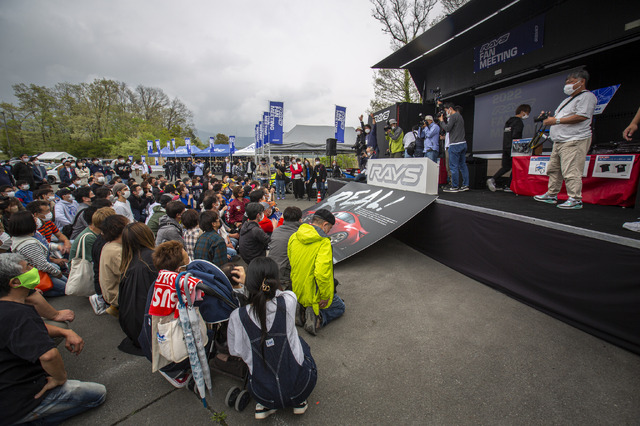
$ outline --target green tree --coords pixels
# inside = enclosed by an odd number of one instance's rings
[[[228,136],[221,133],[217,133],[214,140],[214,145],[228,145],[229,143],[229,138]]]
[[[373,18],[382,24],[382,32],[391,36],[391,46],[394,51],[400,49],[428,29],[429,23],[428,19],[431,12],[437,4],[437,0],[370,0],[373,6],[372,13]],[[410,75],[408,70],[385,69],[374,72],[374,97],[369,104],[372,112],[386,107],[396,102],[421,102],[421,97]]]

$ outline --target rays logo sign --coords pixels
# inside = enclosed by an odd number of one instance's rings
[[[386,188],[399,189],[426,194],[437,195],[437,190],[439,166],[428,158],[403,158],[401,159],[373,159],[368,161],[367,168],[367,180],[368,184]]]

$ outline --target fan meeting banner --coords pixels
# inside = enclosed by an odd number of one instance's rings
[[[346,107],[336,106],[335,113],[335,137],[338,143],[344,143],[344,136],[346,117]]]
[[[270,101],[269,112],[268,126],[269,138],[269,143],[281,145],[283,142],[283,102],[278,102]]]

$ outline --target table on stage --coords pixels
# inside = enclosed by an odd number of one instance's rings
[[[590,155],[586,176],[583,176],[583,183],[582,196],[585,203],[604,205],[614,205],[626,207],[633,207],[635,200],[640,174],[640,154],[606,154],[602,155]],[[548,156],[533,157],[529,156],[517,156],[512,158],[512,179],[510,188],[515,194],[531,196],[543,194],[547,191],[548,183],[548,176],[541,174],[530,173],[530,165],[532,161],[537,165],[544,164],[544,160],[548,161]],[[599,168],[597,174],[607,173],[615,177],[615,172],[626,171],[629,177],[625,179],[606,177],[593,176],[595,166]],[[567,200],[566,189],[564,183],[562,189],[558,196],[559,200]],[[627,167],[620,166],[616,168],[616,164],[624,164],[622,157],[627,157]],[[610,158],[611,162],[604,162]],[[599,161],[598,166],[595,161]]]

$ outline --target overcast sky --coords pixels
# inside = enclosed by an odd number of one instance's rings
[[[104,1],[38,0],[2,1],[0,5],[0,101],[15,102],[11,85],[18,83],[33,83],[50,87],[59,82],[89,82],[96,78],[108,78],[124,82],[134,89],[138,84],[160,88],[172,98],[177,96],[193,111],[195,124],[198,129],[253,137],[253,128],[270,100],[285,102],[285,131],[297,124],[333,125],[334,104],[347,106],[347,125],[355,126],[359,114],[365,112],[373,95],[371,66],[392,52],[387,37],[382,33],[380,24],[371,17],[371,4],[366,0],[288,0],[270,1],[244,0],[220,1],[114,0]]]

